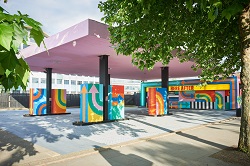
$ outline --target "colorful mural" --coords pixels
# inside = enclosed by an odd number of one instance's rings
[[[96,122],[103,121],[103,85],[101,84],[83,84],[81,85],[80,104],[80,121],[88,123],[89,122]]]
[[[43,115],[48,114],[46,108],[46,89],[31,88],[30,91],[30,113],[28,114],[33,115]],[[52,89],[51,104],[51,114],[59,114],[66,113],[66,90],[64,89]]]
[[[178,108],[195,109],[211,109],[224,110],[240,108],[237,102],[237,98],[239,95],[239,88],[238,81],[237,77],[231,77],[224,80],[217,80],[210,83],[206,86],[199,86],[200,82],[199,80],[178,80],[169,82],[169,90],[170,94],[172,94],[169,98],[169,107],[174,109]],[[151,83],[142,83],[141,88],[141,95],[145,93],[146,89],[145,87],[160,86],[159,82],[155,83],[149,82]],[[141,104],[143,107],[143,101],[141,97]]]
[[[52,97],[51,104],[51,108],[52,106],[51,113],[54,114],[66,113],[66,90],[64,89],[52,89],[52,94],[51,99]]]
[[[162,115],[167,114],[167,93],[166,88],[148,88],[148,114],[151,115]]]
[[[34,88],[30,89],[30,106],[29,111],[30,115],[42,115],[47,113],[46,110],[46,90],[44,89],[43,89]]]
[[[124,119],[124,86],[115,85],[111,85],[109,86],[108,101],[108,119],[111,120],[115,120]]]

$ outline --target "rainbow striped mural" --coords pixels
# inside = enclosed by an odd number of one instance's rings
[[[29,111],[30,115],[42,115],[47,113],[46,110],[46,89],[43,89],[34,88],[30,89],[30,106]]]
[[[199,86],[201,80],[178,80],[169,82],[169,92],[173,94],[169,98],[169,108],[176,109],[176,108],[197,109],[211,109],[224,110],[240,108],[237,102],[237,98],[239,95],[239,82],[237,77],[231,77],[223,80],[221,79],[211,82],[206,86]],[[143,96],[145,93],[147,87],[160,86],[160,82],[152,82],[148,83],[141,83],[141,104],[143,107]]]
[[[151,115],[162,115],[167,114],[167,93],[166,88],[148,88],[148,114]]]
[[[81,85],[80,104],[80,121],[88,123],[89,122],[98,122],[103,121],[103,85],[101,84],[83,84]]]
[[[109,89],[108,98],[109,96],[108,105],[108,119],[111,120],[115,120],[124,119],[124,86],[115,85],[111,85],[110,84]]]
[[[30,90],[30,102],[29,114],[32,115],[45,115],[49,113],[47,113],[46,104],[46,89],[32,88]],[[66,113],[66,90],[64,89],[52,89],[51,104],[51,114],[59,114]]]
[[[51,113],[54,114],[66,113],[66,90],[64,89],[52,89],[52,94],[51,98],[52,96],[51,106],[52,108]]]

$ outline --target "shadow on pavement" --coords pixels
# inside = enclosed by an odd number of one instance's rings
[[[99,148],[97,145],[95,149],[95,150],[99,151],[99,153],[110,165],[115,166],[115,165],[120,166],[135,165],[152,166],[153,164],[152,162],[140,156],[133,154],[124,154],[117,150],[110,148]]]
[[[216,143],[211,141],[200,138],[186,133],[180,132],[176,132],[176,134],[187,138],[192,139],[199,142],[204,143],[211,146],[222,149],[226,148],[228,147],[221,144]]]
[[[130,117],[131,120],[85,126],[75,126],[71,123],[79,119],[79,109],[70,109],[71,114],[62,116],[58,115],[49,116],[23,117],[22,115],[27,113],[29,111],[6,111],[0,112],[0,118],[1,128],[10,132],[24,139],[32,142],[31,145],[36,143],[39,145],[61,154],[65,154],[81,150],[93,148],[93,145],[104,146],[128,141],[142,137],[147,137],[151,131],[155,134],[166,132],[172,132],[176,129],[173,126],[177,124],[172,123],[165,125],[164,121],[151,117],[147,116],[147,109],[137,109],[131,108],[127,112],[125,109],[125,115]],[[162,118],[168,121],[174,118],[178,121],[185,119],[186,123],[199,124],[198,122],[204,120],[204,116],[199,119],[199,114],[196,115],[196,119],[192,116],[194,111],[177,111],[169,118]],[[216,117],[221,113],[212,113],[204,111],[205,112],[199,111],[203,114],[208,114],[208,119],[213,119],[214,114]],[[31,155],[32,153],[25,152],[26,154]],[[183,125],[182,127],[187,127],[187,125]],[[112,134],[115,136],[113,140]],[[64,148],[66,144],[68,148]],[[181,112],[187,112],[184,114]],[[156,122],[162,122],[157,124]]]
[[[26,141],[19,137],[18,137],[15,135],[1,129],[0,130],[0,157],[1,155],[0,165],[3,166],[13,165],[14,163],[18,163],[22,160],[23,160],[25,156],[33,156],[37,154],[39,152],[35,150],[34,145],[33,143]]]
[[[205,128],[196,130],[196,134],[192,134],[193,130],[189,132],[176,132],[176,135],[172,135],[172,137],[159,138],[150,140],[139,146],[134,146],[132,151],[137,155],[139,155],[142,157],[146,156],[150,156],[151,161],[156,165],[158,164],[160,165],[164,162],[165,165],[224,165],[233,166],[240,163],[239,161],[234,161],[230,160],[231,163],[228,163],[229,161],[219,159],[221,158],[215,159],[209,156],[215,153],[219,150],[228,148],[226,139],[233,139],[228,137],[224,138],[223,134],[229,132],[239,135],[239,130],[238,134],[234,133],[234,129],[239,129],[237,125],[237,127],[232,123],[231,123],[234,128],[228,129],[224,127],[230,124],[229,122],[222,126],[221,128],[220,124],[213,128],[209,128],[209,126]],[[219,134],[221,138],[214,138],[209,136],[210,133],[216,134],[215,133]],[[237,139],[233,142],[237,143]],[[218,129],[222,130],[219,133]]]

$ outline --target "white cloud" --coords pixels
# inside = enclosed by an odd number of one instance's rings
[[[27,14],[31,17],[43,24],[43,30],[50,35],[57,33],[84,20],[90,18],[95,20],[100,21],[103,14],[99,11],[98,6],[99,0],[70,0],[72,1],[64,0],[22,0],[14,1],[12,0],[5,4],[2,1],[0,2],[1,6],[11,13],[16,13],[17,10],[20,10],[23,14]]]

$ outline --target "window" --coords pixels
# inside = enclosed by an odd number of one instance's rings
[[[62,84],[62,79],[57,79],[57,84]]]
[[[41,83],[44,84],[46,83],[46,79],[45,78],[41,78]]]
[[[39,79],[34,77],[33,79],[32,77],[32,83],[39,83]]]
[[[69,84],[69,80],[64,80],[64,84],[67,85]]]
[[[76,81],[75,80],[71,80],[71,85],[76,85]]]
[[[82,81],[77,81],[77,85],[81,85],[82,83]]]
[[[52,79],[52,84],[55,84],[55,79]]]

